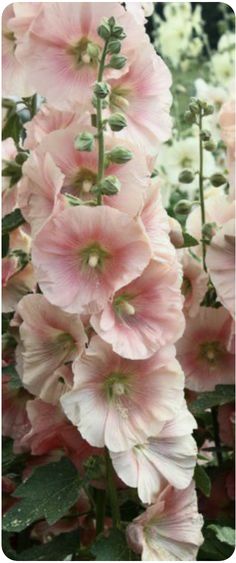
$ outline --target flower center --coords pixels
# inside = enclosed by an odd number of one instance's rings
[[[85,168],[81,168],[70,181],[70,185],[63,189],[64,192],[68,192],[72,195],[83,198],[89,194],[89,198],[93,197],[93,194],[91,194],[91,189],[96,183],[97,176],[94,172],[90,170]]]
[[[97,66],[100,52],[100,47],[95,43],[91,41],[86,37],[82,37],[78,42],[74,44],[69,46],[67,50],[68,54],[72,56],[75,63],[77,69],[84,65]]]
[[[82,264],[84,267],[88,267],[88,266],[93,269],[102,270],[105,262],[107,259],[111,257],[110,253],[103,248],[97,243],[95,242],[96,243],[92,243],[81,251],[80,252],[80,256],[82,260]]]
[[[180,163],[183,168],[191,168],[192,164],[192,159],[190,157],[184,156],[186,157],[183,157]]]
[[[216,341],[211,341],[213,342],[207,342],[200,345],[200,356],[207,360],[208,364],[213,367],[215,366],[222,355],[223,355],[225,351],[225,347],[220,343]]]
[[[110,108],[115,111],[118,109],[125,111],[127,110],[130,104],[128,98],[129,95],[131,91],[129,88],[121,87],[122,86],[117,86],[111,89],[110,97],[109,102],[110,100]]]
[[[184,275],[182,284],[181,289],[181,291],[184,296],[186,296],[191,292],[191,288],[192,288],[190,280],[185,276]]]
[[[62,350],[67,354],[71,352],[75,346],[75,343],[73,338],[71,334],[62,332],[57,336],[56,341],[61,350]]]
[[[121,316],[119,317],[131,316],[135,315],[136,311],[135,308],[130,302],[133,298],[134,297],[128,294],[123,294],[114,298],[113,305],[113,307],[117,315]]]

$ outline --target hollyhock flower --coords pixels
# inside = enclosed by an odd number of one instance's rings
[[[50,154],[46,153],[41,159],[33,152],[23,167],[24,176],[20,182],[18,188],[18,204],[26,221],[31,225],[31,233],[33,237],[51,215],[57,211],[64,208],[64,202],[60,196],[60,191],[63,184],[64,176],[54,162]]]
[[[14,15],[9,21],[9,27],[14,34],[18,41],[24,40],[27,33],[34,19],[38,14],[42,8],[43,3],[39,2],[17,2],[13,4]]]
[[[15,35],[11,29],[10,24],[11,20],[14,16],[14,8],[13,4],[9,4],[3,11],[2,20],[2,58],[3,86],[3,96],[13,96],[16,94],[23,96],[29,96],[33,94],[34,90],[30,83],[29,76],[26,75],[26,70],[23,65],[20,64],[16,57],[15,52],[17,44]]]
[[[140,275],[150,261],[151,251],[149,244],[140,224],[119,211],[106,206],[93,208],[82,206],[65,209],[61,214],[51,218],[37,236],[33,244],[32,258],[37,271],[39,284],[46,297],[52,304],[57,305],[69,312],[84,313],[95,313],[100,311],[114,292]]]
[[[183,398],[183,374],[179,365],[174,358],[175,349],[170,347],[162,349],[147,360],[139,361],[132,361],[121,358],[113,352],[111,347],[96,335],[91,341],[85,355],[80,359],[76,359],[73,365],[74,376],[74,386],[72,390],[61,397],[61,404],[67,416],[78,428],[85,439],[92,445],[99,447],[106,446],[113,451],[122,451],[137,443],[142,443],[148,436],[152,436],[160,431],[166,421],[171,419],[179,411]]]
[[[202,301],[206,293],[208,285],[208,276],[202,268],[202,264],[196,259],[192,257],[188,250],[185,250],[182,256],[181,261],[183,268],[183,273],[182,292],[185,298],[184,305],[185,312],[191,317],[193,317],[197,315],[199,311],[201,301]]]
[[[220,441],[224,444],[234,448],[235,440],[235,405],[231,403],[219,406],[218,411],[218,417],[219,431]]]
[[[9,213],[13,211],[16,206],[17,192],[17,184],[12,184],[11,177],[7,176],[2,176],[2,217]],[[13,140],[10,136],[2,142],[2,164],[3,170],[10,160],[14,161],[17,154],[17,150]]]
[[[24,295],[31,291],[35,291],[36,283],[35,273],[32,264],[29,262],[26,266],[22,268],[18,257],[14,255],[15,256],[6,256],[2,261],[2,295],[3,305],[2,309],[4,313],[11,312],[15,310],[18,302]]]
[[[3,375],[2,400],[2,428],[3,436],[7,436],[12,438],[14,442],[13,445],[13,449],[15,453],[19,453],[21,440],[24,435],[28,432],[30,425],[26,410],[27,401],[31,398],[30,394],[25,390],[21,388],[11,388],[9,384],[11,378],[7,375]]]
[[[197,552],[204,539],[201,533],[201,529],[203,524],[203,517],[198,513],[197,502],[197,498],[193,482],[183,491],[176,490],[168,485],[158,498],[155,504],[147,508],[147,510],[135,519],[127,528],[127,539],[130,546],[136,553],[140,553],[143,561],[153,560],[154,561],[168,561],[178,560],[187,561],[196,559]]]
[[[110,453],[114,467],[119,477],[129,486],[138,488],[138,493],[142,502],[150,504],[155,501],[158,493],[169,483],[179,489],[183,489],[187,487],[192,479],[196,461],[197,449],[196,445],[191,433],[196,426],[195,420],[184,404],[182,408],[175,417],[175,418],[167,422],[157,436],[149,438],[143,443],[137,444],[130,449],[124,452]]]
[[[227,345],[231,329],[232,319],[226,310],[222,306],[218,309],[207,307],[200,307],[199,313],[196,317],[187,319],[186,328],[184,335],[177,344],[177,356],[182,366],[186,376],[186,387],[197,392],[214,390],[216,384],[227,384],[234,383],[234,355],[227,350]]]
[[[140,24],[144,24],[146,22],[146,18],[152,15],[154,9],[154,5],[153,2],[126,2],[125,8],[134,18],[136,22]]]
[[[130,60],[137,44],[148,42],[144,28],[137,24],[118,2],[105,3],[71,2],[50,2],[46,4],[42,2],[43,8],[35,19],[25,40],[19,44],[16,50],[16,56],[25,68],[38,93],[47,98],[48,102],[57,107],[65,109],[74,104],[85,106],[91,105],[91,88],[97,77],[99,58],[105,42],[99,37],[97,30],[104,18],[114,17],[118,25],[123,27],[127,35],[122,44],[122,53]],[[106,76],[113,71],[107,70]]]
[[[216,289],[218,298],[224,306],[234,318],[235,310],[235,296],[234,292],[235,282],[235,228],[234,219],[231,219],[224,224],[221,230],[216,233],[212,239],[211,243],[207,249],[206,262],[212,281]]]
[[[17,316],[21,318],[21,323],[19,329],[21,341],[23,345],[23,372],[22,379],[25,387],[32,393],[40,397],[49,402],[57,400],[65,385],[70,383],[70,374],[64,373],[57,370],[67,362],[72,361],[77,354],[81,354],[84,349],[87,339],[83,325],[78,315],[71,315],[50,304],[43,295],[37,294],[35,295],[27,295],[21,300],[17,307]]]
[[[26,138],[24,142],[24,148],[31,150],[36,148],[36,147],[48,133],[61,129],[65,129],[67,127],[73,122],[79,118],[75,113],[71,111],[62,111],[55,108],[47,104],[43,104],[33,119],[25,124],[24,127],[26,131]]]
[[[106,305],[102,312],[92,316],[90,321],[93,327],[102,339],[111,344],[114,351],[123,357],[135,360],[149,357],[166,344],[172,343],[182,336],[184,329],[184,318],[182,312],[182,302],[178,274],[172,266],[168,268],[164,265],[155,261],[151,261],[140,277],[120,289]]]
[[[168,68],[160,57],[156,53],[153,47],[148,43],[143,49],[139,48],[135,60],[131,63],[127,72],[117,79],[111,79],[109,82],[111,89],[109,101],[110,111],[123,111],[126,117],[128,126],[118,135],[130,138],[144,150],[145,154],[155,154],[159,144],[165,141],[170,137],[171,131],[171,119],[169,113],[172,98],[170,92],[171,80],[171,76]]]

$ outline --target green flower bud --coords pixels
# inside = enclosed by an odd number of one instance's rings
[[[212,105],[208,105],[208,103],[204,109],[204,115],[206,116],[210,115],[214,113],[214,106]]]
[[[174,210],[175,213],[181,215],[188,215],[191,210],[192,204],[189,200],[183,200],[185,199],[181,200],[175,205]]]
[[[200,134],[201,139],[204,141],[209,141],[211,137],[211,132],[207,130],[202,130]]]
[[[108,22],[105,18],[100,26],[99,26],[97,31],[99,36],[105,41],[106,41],[110,38],[111,34],[111,30],[109,22]]]
[[[190,102],[189,107],[190,112],[196,115],[196,113],[197,115],[199,111],[199,107],[197,103],[195,102]]]
[[[226,183],[227,183],[227,179],[220,173],[215,173],[209,178],[211,183],[214,187],[219,187]]]
[[[96,82],[93,90],[96,97],[102,99],[106,98],[109,93],[109,85],[105,82]]]
[[[121,26],[115,25],[114,25],[112,29],[112,37],[122,40],[123,39],[126,37],[126,34]]]
[[[125,116],[122,114],[117,112],[111,115],[108,120],[109,125],[112,131],[119,131],[123,129],[123,128],[127,126],[127,122]]]
[[[108,157],[111,162],[119,164],[123,164],[127,162],[132,159],[133,155],[131,151],[122,146],[116,146],[118,147],[114,147],[108,154]]]
[[[75,138],[74,145],[75,149],[81,151],[91,152],[93,149],[94,141],[94,137],[91,133],[87,132],[83,132]]]
[[[96,44],[92,43],[88,43],[87,50],[88,55],[92,58],[90,59],[95,59],[99,57],[99,48]]]
[[[187,110],[184,115],[184,118],[187,123],[192,124],[196,122],[196,117],[194,113],[193,113],[189,110]]]
[[[111,29],[112,28],[115,26],[115,19],[112,15],[108,20],[108,23]]]
[[[203,238],[209,240],[209,242],[214,235],[216,231],[216,223],[205,223],[202,228],[202,234]]]
[[[120,40],[116,39],[113,39],[109,41],[107,49],[107,52],[111,54],[118,54],[120,52],[121,48],[121,44]]]
[[[123,56],[119,55],[112,55],[109,63],[109,67],[116,69],[122,69],[125,65],[127,61],[127,58]]]
[[[121,185],[117,177],[112,175],[106,176],[99,185],[100,192],[104,195],[116,195],[120,190]]]
[[[214,151],[216,148],[216,146],[213,140],[209,140],[204,143],[204,146],[205,150],[209,151],[210,152]]]
[[[15,160],[17,164],[21,165],[27,160],[29,155],[28,154],[24,152],[21,152],[16,155]]]
[[[179,182],[184,183],[192,183],[194,179],[194,175],[191,170],[185,169],[179,175],[179,179],[178,177]]]

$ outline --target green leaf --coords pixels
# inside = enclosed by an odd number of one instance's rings
[[[20,561],[33,561],[38,560],[43,561],[60,561],[64,559],[67,555],[75,553],[79,548],[79,531],[73,531],[75,532],[61,534],[45,544],[40,544],[32,547],[19,553],[18,556]]]
[[[2,472],[4,476],[10,473],[19,474],[24,467],[26,458],[26,454],[16,455],[13,450],[13,440],[10,438],[3,438],[2,451]]]
[[[108,561],[121,561],[130,560],[130,551],[126,539],[124,532],[117,529],[112,529],[108,537],[101,536],[97,538],[91,549],[92,554],[96,555],[96,560],[99,561],[107,560]]]
[[[5,216],[2,221],[2,233],[3,235],[8,234],[8,233],[22,225],[25,221],[21,213],[20,209],[15,209],[14,211],[6,215]]]
[[[24,529],[38,519],[45,518],[49,524],[53,524],[59,520],[77,500],[79,496],[82,481],[74,465],[67,458],[63,458],[58,462],[51,463],[37,468],[26,482],[22,483],[15,491],[13,497],[21,497],[21,500],[6,513],[3,518],[3,529],[7,531],[13,531],[18,532]]]
[[[2,136],[3,140],[9,138],[7,137],[12,137],[14,141],[18,144],[19,142],[22,131],[22,124],[19,116],[15,113],[10,113],[10,115],[5,124],[2,132]]]
[[[204,468],[200,465],[197,464],[195,468],[194,477],[196,483],[196,487],[207,497],[209,497],[211,492],[211,482],[209,477],[207,473]]]
[[[215,533],[218,540],[227,544],[231,546],[235,546],[235,533],[234,529],[227,526],[223,526],[212,524],[207,527]]]
[[[202,413],[208,408],[215,406],[220,405],[234,401],[235,393],[235,389],[234,385],[217,385],[214,391],[208,392],[200,393],[195,401],[189,403],[189,408],[195,416]]]
[[[3,259],[6,255],[7,256],[9,248],[9,234],[6,234],[2,236],[2,257]]]
[[[185,232],[183,232],[184,243],[183,247],[190,247],[199,245],[199,242],[193,237],[187,233]]]

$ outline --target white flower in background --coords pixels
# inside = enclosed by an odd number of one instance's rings
[[[208,130],[212,133],[213,139],[214,141],[218,141],[221,137],[220,133],[219,120],[219,111],[224,102],[229,99],[229,94],[227,90],[223,85],[215,86],[210,83],[208,83],[201,78],[198,78],[195,82],[196,96],[198,99],[203,100],[210,104],[214,106],[215,110],[213,114],[205,117],[204,120],[204,128]]]
[[[196,37],[194,38],[193,38],[188,47],[188,55],[193,58],[198,56],[201,53],[203,44],[202,39],[201,41],[200,37]]]
[[[198,174],[191,184],[185,184],[179,183],[178,178],[181,171],[186,168],[195,171],[199,169],[199,142],[197,137],[187,137],[186,139],[174,140],[171,146],[166,144],[161,147],[156,163],[156,167],[162,179],[162,190],[164,205],[167,206],[171,192],[175,190],[177,187],[182,191],[187,192],[190,200],[194,199],[196,190],[198,189]],[[210,152],[204,151],[204,172],[205,176],[210,176],[215,170],[215,162],[214,158]]]
[[[191,3],[187,2],[180,2],[172,3],[170,2],[165,5],[163,10],[166,20],[168,20],[177,16],[181,16],[184,20],[186,19],[190,19],[192,11],[191,8]]]
[[[222,84],[226,87],[230,84],[235,75],[235,36],[232,32],[227,32],[223,35],[222,35],[218,43],[217,51],[212,57],[211,61],[213,74],[217,83]]]
[[[218,46],[217,47],[219,52],[224,52],[222,51],[228,50],[233,52],[235,48],[235,34],[231,32],[227,31],[226,33],[221,36],[218,42]]]

